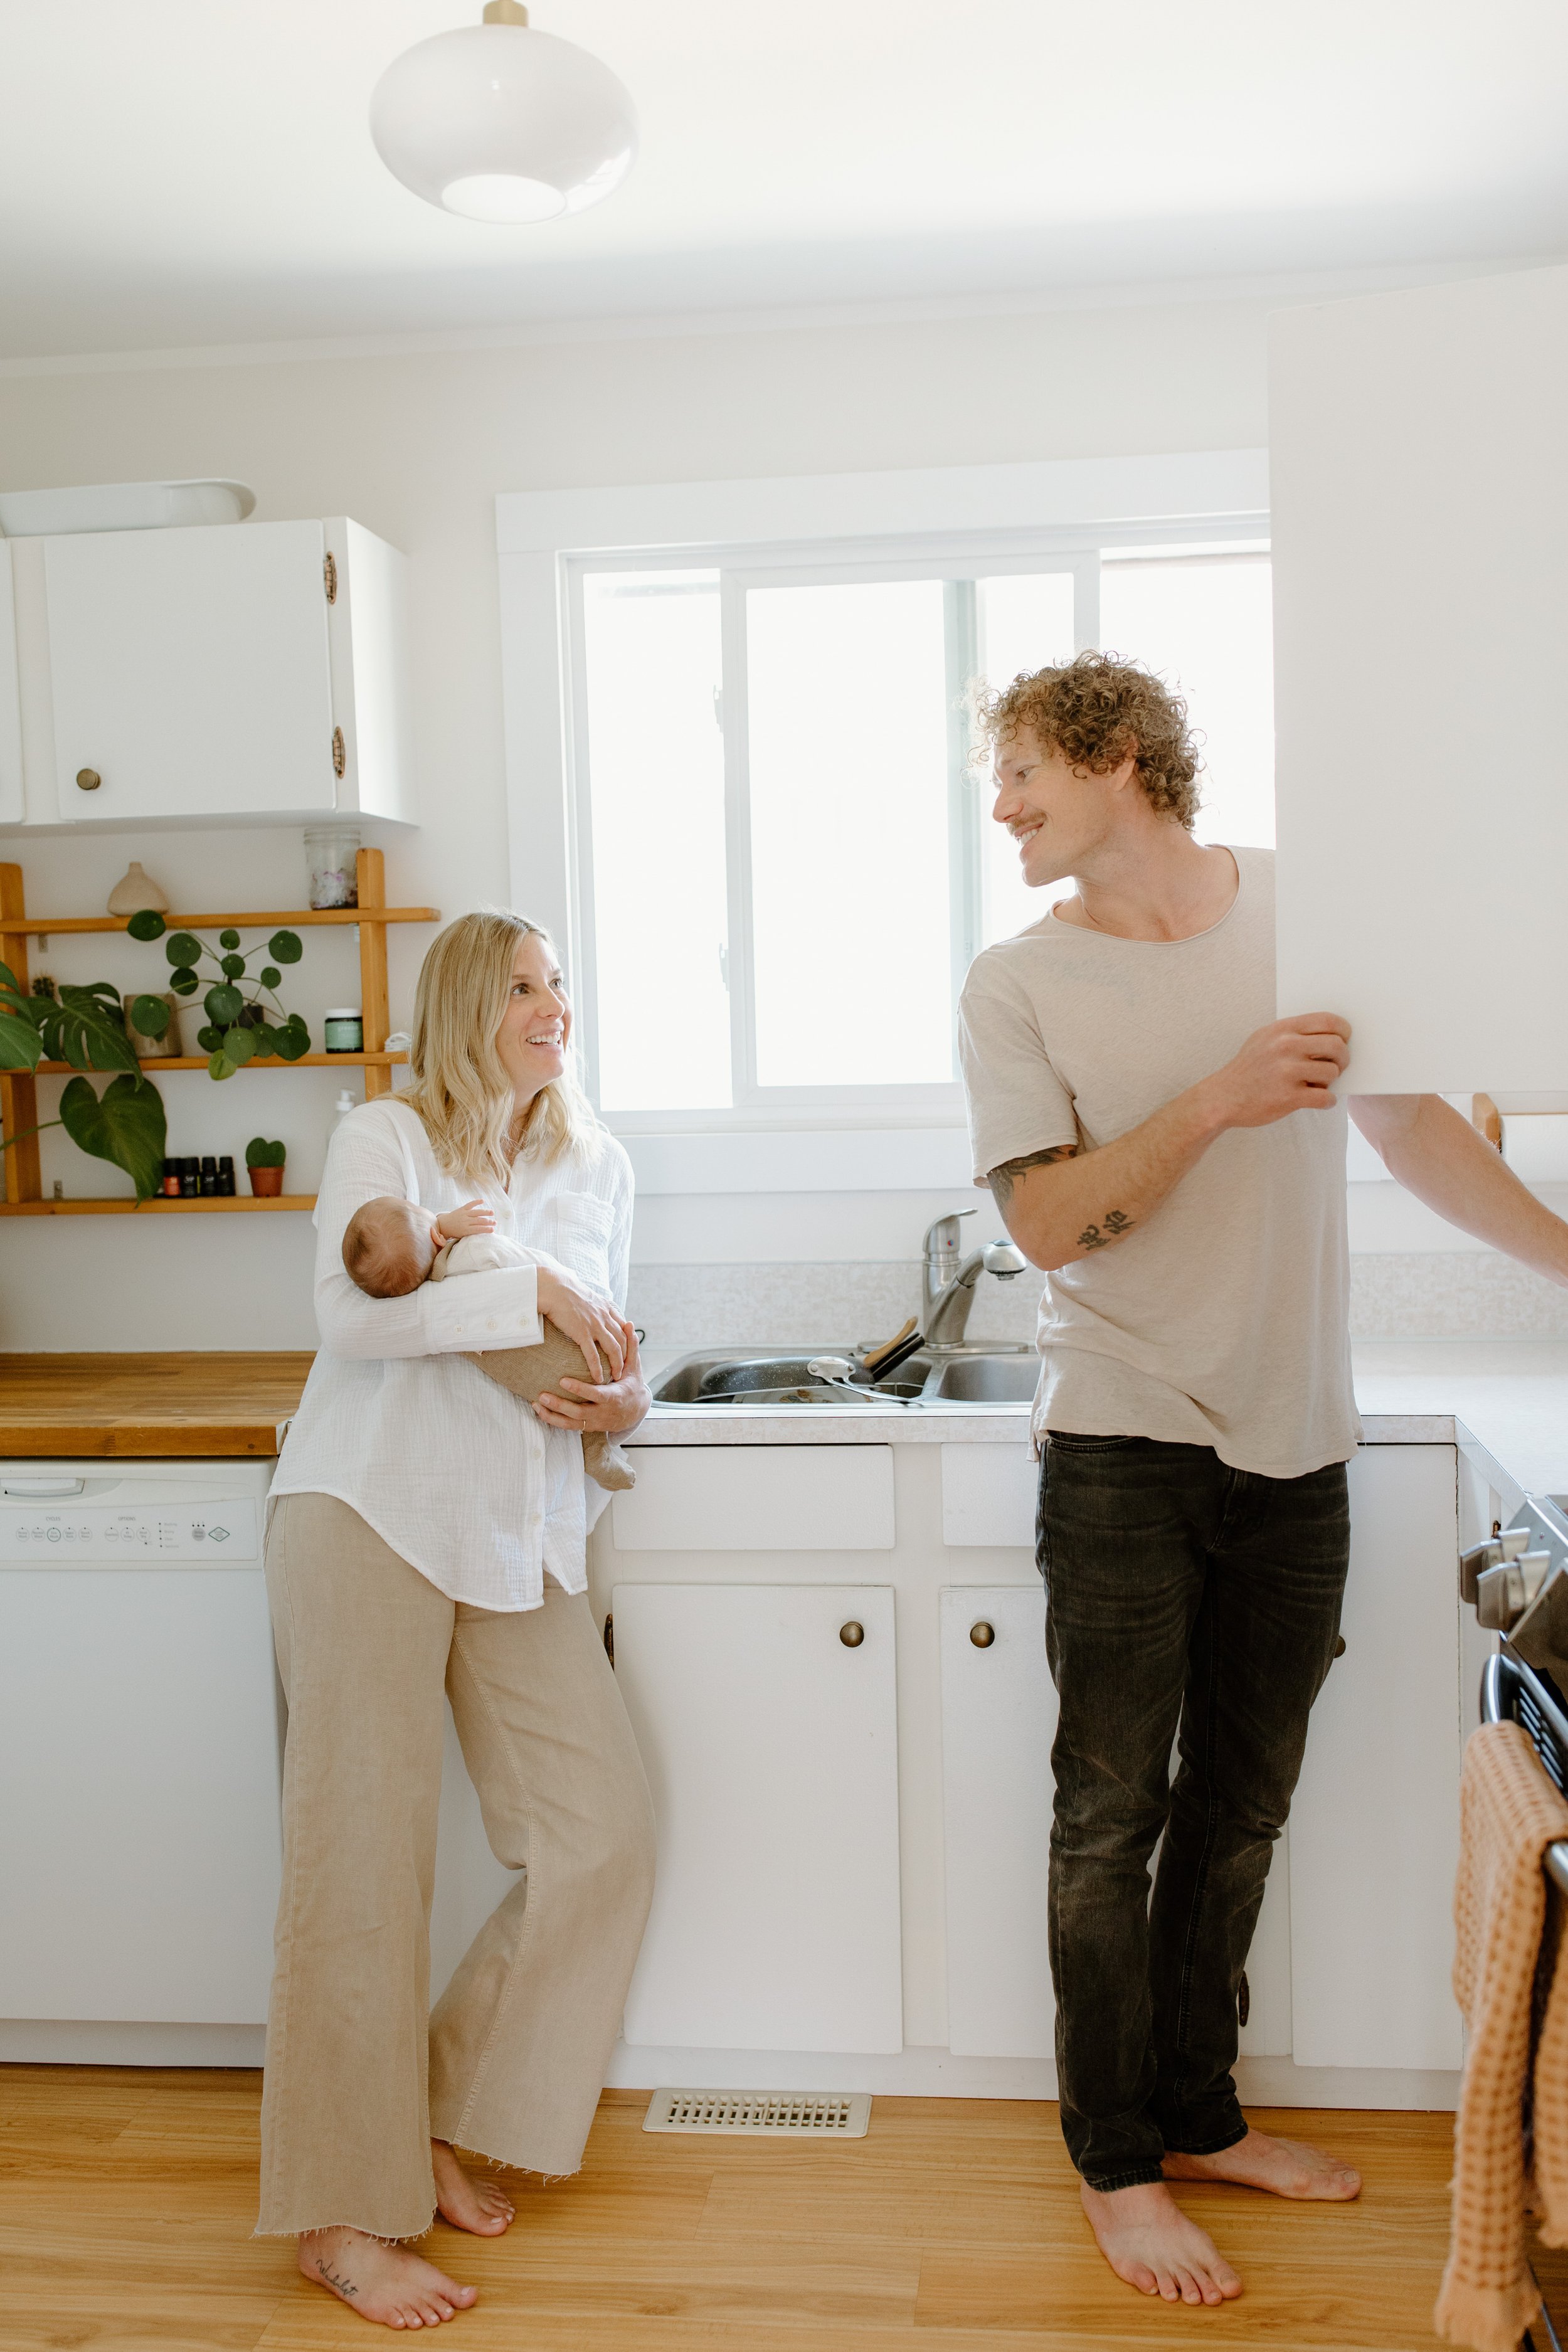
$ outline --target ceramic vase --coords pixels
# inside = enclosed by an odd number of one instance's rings
[[[107,903],[107,911],[113,916],[129,917],[145,908],[167,913],[170,901],[158,884],[145,874],[140,863],[132,860],[125,875],[110,892]]]

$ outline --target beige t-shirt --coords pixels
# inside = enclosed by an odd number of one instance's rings
[[[1230,1466],[1291,1478],[1353,1454],[1361,1435],[1350,1367],[1345,1171],[1346,1114],[1343,1108],[1300,1111],[1267,1128],[1226,1130],[1136,1231],[1050,1274],[1042,1297],[1038,1341],[1044,1360],[1034,1427],[1208,1444]],[[1272,852],[1235,849],[1240,886],[1229,912],[1207,932],[1179,942],[1142,942],[1082,929],[1049,915],[1021,935],[984,950],[971,969],[961,1001],[960,1034],[977,1181],[1004,1161],[1076,1140],[1089,1153],[1121,1136],[1233,1056],[1249,1034],[1276,1019]]]

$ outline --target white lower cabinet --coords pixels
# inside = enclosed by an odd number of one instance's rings
[[[1043,2058],[1052,2054],[1054,2017],[1047,1927],[1047,1895],[1053,1790],[1050,1754],[1058,1709],[1045,1653],[1043,1590],[1014,1586],[947,1588],[940,1596],[949,2047],[958,2054]]]
[[[1342,1625],[1346,1646],[1317,1702],[1290,1824],[1292,2053],[1299,2066],[1452,2070],[1462,2063],[1461,2021],[1451,1990],[1453,1937],[1451,1905],[1458,1842],[1458,1789],[1464,1734],[1474,1724],[1474,1695],[1460,1691],[1460,1607],[1457,1588],[1458,1507],[1454,1446],[1386,1444],[1364,1448],[1351,1465],[1352,1560]]]
[[[1054,2021],[1047,1916],[1056,1703],[1044,1650],[1045,1598],[1032,1559],[1033,1471],[1022,1443],[898,1446],[803,1447],[673,1447],[603,1519],[593,1543],[595,1609],[614,1613],[616,1666],[652,1784],[659,1834],[658,1884],[648,1933],[626,2007],[623,2083],[662,2080],[682,2053],[758,2053],[734,2081],[820,2085],[813,2053],[880,2058],[875,2080],[884,2089],[1039,2097],[1054,2089]],[[1373,1443],[1351,1465],[1352,1556],[1342,1623],[1347,1645],[1318,1698],[1289,1824],[1277,1847],[1250,1957],[1243,2059],[1287,2062],[1250,2087],[1273,2101],[1429,2104],[1447,2095],[1462,2053],[1450,1981],[1460,1749],[1475,1715],[1473,1678],[1462,1670],[1457,1573],[1458,1462],[1453,1444]]]
[[[1058,1707],[1045,1654],[1045,1591],[1006,1586],[949,1588],[940,1595],[949,2046],[958,2055],[1053,2059],[1054,2018],[1047,1908],[1054,1782],[1050,1762]],[[1289,1890],[1287,1848],[1283,1840],[1276,1853],[1248,1966],[1248,2021],[1240,2044],[1246,2055],[1289,2055],[1290,2049]]]
[[[625,2012],[626,2043],[658,2048],[892,2053],[902,2046],[895,1626],[891,1587],[844,1584],[618,1583],[612,1593],[616,1666],[651,1786],[659,1839],[654,1908]]]

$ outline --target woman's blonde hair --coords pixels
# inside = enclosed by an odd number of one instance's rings
[[[468,1180],[507,1187],[510,1169],[506,1139],[514,1110],[514,1092],[496,1044],[508,1004],[517,944],[532,934],[553,945],[543,928],[510,912],[486,908],[458,918],[439,934],[427,951],[418,977],[410,1056],[414,1083],[400,1097],[418,1112],[439,1165]],[[567,1069],[540,1090],[529,1108],[519,1156],[552,1160],[572,1150],[591,1145],[603,1129],[576,1077],[569,1047]]]

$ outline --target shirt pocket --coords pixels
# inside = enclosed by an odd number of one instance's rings
[[[563,1191],[552,1201],[553,1244],[552,1254],[578,1277],[610,1297],[609,1252],[614,1219],[612,1206],[593,1194]]]

